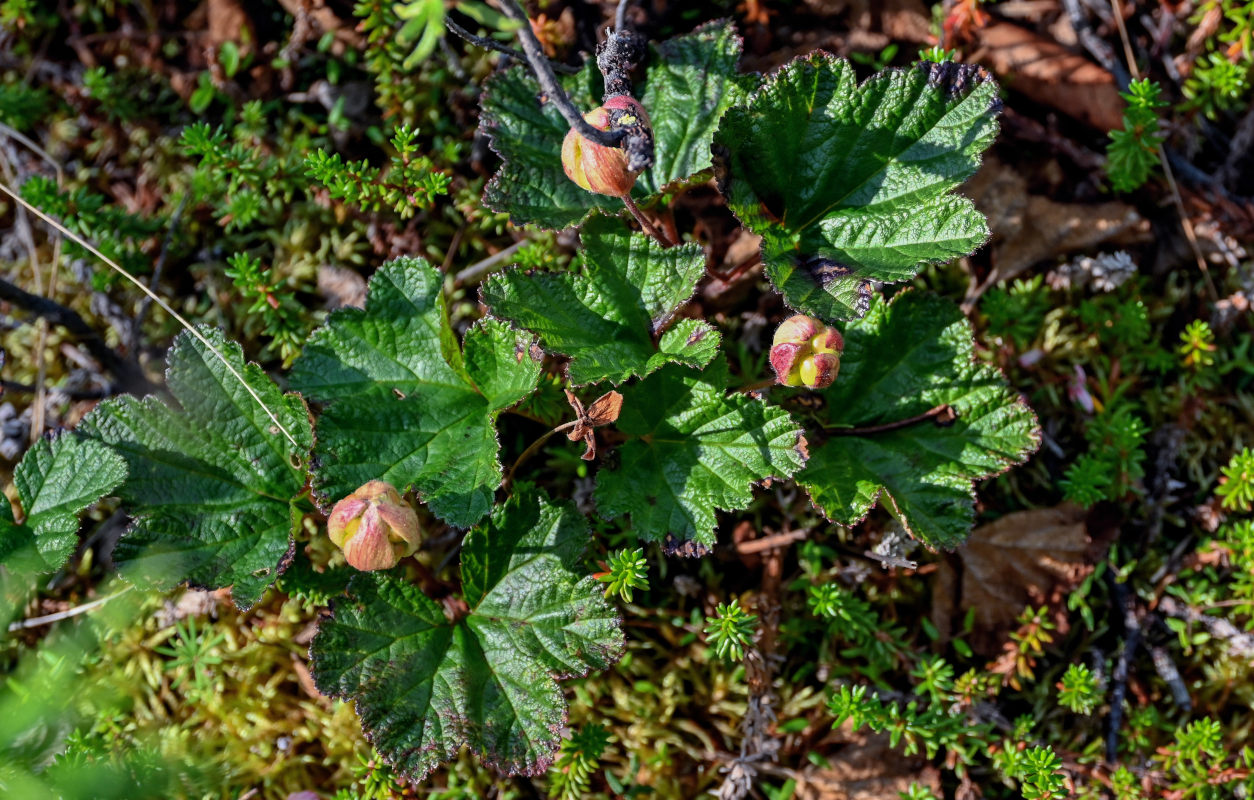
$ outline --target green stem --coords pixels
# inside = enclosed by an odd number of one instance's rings
[[[552,436],[557,433],[574,427],[580,420],[573,420],[556,427],[544,434],[536,440],[525,450],[519,456],[514,463],[509,472],[505,482],[507,484],[512,484],[514,476],[519,466],[535,453]]]

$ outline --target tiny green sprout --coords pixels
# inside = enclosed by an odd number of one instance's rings
[[[1059,486],[1063,491],[1065,499],[1078,505],[1088,507],[1106,498],[1112,486],[1112,480],[1110,474],[1111,466],[1103,460],[1086,453],[1080,457],[1066,470],[1064,478],[1059,481]]]
[[[930,787],[916,782],[912,782],[907,790],[899,792],[899,800],[940,800],[940,798]]]
[[[1057,685],[1059,702],[1073,712],[1085,714],[1090,714],[1101,698],[1100,689],[1096,678],[1086,665],[1079,664],[1071,664]]]
[[[1021,789],[1024,800],[1050,800],[1066,796],[1064,785],[1065,780],[1061,770],[1061,761],[1051,747],[1034,746],[1024,751],[1018,762],[1019,768],[1017,776],[1021,783]]]
[[[1254,451],[1247,447],[1239,453],[1235,454],[1228,465],[1222,469],[1222,480],[1216,491],[1225,509],[1247,511],[1254,507]]]
[[[1213,332],[1209,324],[1203,320],[1194,320],[1188,324],[1180,336],[1182,343],[1178,349],[1178,353],[1182,356],[1184,365],[1195,370],[1204,367],[1214,366],[1215,360],[1213,354],[1216,349]]]
[[[607,571],[596,575],[597,580],[608,584],[604,596],[618,595],[624,602],[633,602],[633,589],[647,590],[649,586],[647,574],[647,561],[641,548],[624,549],[609,554],[607,566]]]
[[[1111,789],[1116,800],[1143,800],[1144,795],[1141,791],[1139,780],[1127,767],[1120,765],[1111,775]]]
[[[1159,127],[1158,110],[1169,104],[1161,99],[1161,87],[1153,81],[1142,79],[1130,82],[1128,93],[1120,93],[1126,102],[1122,128],[1110,132],[1110,141],[1107,146],[1107,173],[1114,191],[1129,192],[1139,188],[1148,178],[1159,162],[1158,149],[1162,139]]]
[[[926,695],[932,704],[940,704],[953,686],[954,669],[942,656],[930,655],[922,658],[911,672],[911,676],[918,681],[916,692],[921,695]]]
[[[738,661],[743,658],[745,649],[749,646],[757,624],[758,616],[749,614],[742,609],[738,599],[733,599],[730,603],[718,605],[715,616],[706,618],[705,632],[709,643],[715,650],[718,657]]]
[[[590,787],[592,773],[599,765],[599,760],[610,739],[610,733],[604,726],[592,724],[584,727],[562,742],[558,756],[549,771],[551,795],[562,800],[572,800],[586,796]]]
[[[921,61],[938,63],[955,61],[955,53],[939,45],[934,45],[928,48],[922,49],[918,52],[918,59]]]

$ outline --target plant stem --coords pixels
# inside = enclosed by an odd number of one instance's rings
[[[647,218],[629,194],[625,194],[620,197],[628,209],[641,225],[645,232],[661,243],[665,247],[670,247],[675,244],[656,226]]]
[[[747,394],[769,388],[775,385],[778,380],[774,377],[768,377],[741,387],[736,390],[739,393]]]
[[[828,430],[829,435],[838,436],[862,436],[892,431],[907,427],[928,420],[935,420],[939,424],[952,421],[958,417],[949,404],[941,404],[921,414],[905,419],[883,424],[861,428],[836,428]]]
[[[447,29],[470,44],[507,55],[522,61],[528,60],[525,54],[488,37],[483,37],[473,34],[446,16],[445,23]],[[547,61],[553,70],[565,74],[577,74],[582,68],[551,61]]]
[[[573,427],[578,424],[579,420],[573,420],[556,427],[542,435],[536,440],[525,450],[521,453],[512,466],[506,479],[505,483],[511,484],[514,476],[519,466],[541,448],[545,442],[555,434]]]
[[[517,34],[526,60],[536,77],[548,100],[554,104],[568,124],[584,137],[601,145],[615,147],[619,146],[626,134],[625,130],[601,131],[584,120],[583,116],[575,107],[560,85],[537,37],[532,29],[527,14],[514,0],[498,0],[498,4],[505,15],[520,25]]]

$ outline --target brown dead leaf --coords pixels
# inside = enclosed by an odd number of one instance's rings
[[[298,20],[305,16],[323,33],[332,33],[339,47],[333,49],[333,54],[339,55],[345,47],[356,49],[362,45],[363,41],[361,36],[350,21],[340,19],[334,11],[326,6],[324,0],[279,0],[279,4],[290,14]]]
[[[1040,262],[1105,244],[1127,245],[1146,240],[1151,235],[1147,223],[1131,205],[1116,201],[1095,204],[1061,203],[1042,195],[1028,194],[1026,179],[991,155],[963,190],[987,217],[992,235],[992,257],[994,269],[979,292],[999,282],[1012,279]]]
[[[332,309],[344,307],[364,308],[367,285],[366,280],[354,270],[330,264],[323,264],[318,267],[317,280],[319,293],[327,299],[327,308]]]
[[[577,416],[573,426],[567,434],[569,441],[583,440],[587,448],[582,456],[582,460],[594,460],[596,453],[596,445],[594,428],[608,425],[616,421],[621,411],[624,396],[613,390],[601,396],[585,409],[578,397],[567,388],[564,393]]]
[[[253,23],[239,0],[208,0],[207,6],[208,26],[207,44],[216,48],[229,41],[240,45],[242,53],[251,50],[251,43],[256,41]]]
[[[1033,100],[1077,119],[1101,131],[1107,131],[1121,127],[1124,102],[1119,96],[1114,77],[1102,67],[1047,38],[1008,22],[994,21],[974,32],[978,45],[970,60],[986,65],[1013,91],[1021,92]]]
[[[880,4],[881,31],[892,40],[921,45],[931,45],[934,41],[931,30],[931,16],[928,7],[920,0],[887,0]]]
[[[840,730],[847,743],[828,759],[829,766],[822,768],[809,768],[796,775],[797,784],[794,796],[800,800],[884,800],[897,797],[908,790],[913,781],[930,788],[935,792],[940,793],[940,776],[938,770],[920,757],[906,757],[890,746],[888,734],[871,734],[852,732],[847,721]]]
[[[1027,604],[1058,606],[1069,592],[1090,573],[1099,554],[1086,525],[1086,510],[1066,504],[1057,507],[1016,512],[975,529],[967,543],[956,551],[957,570],[953,563],[943,561],[933,588],[933,621],[945,637],[951,629],[952,622],[973,608],[976,635],[970,643],[982,654],[993,655]]]

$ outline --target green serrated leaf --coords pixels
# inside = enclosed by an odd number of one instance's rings
[[[78,541],[78,514],[121,485],[127,474],[126,462],[102,443],[67,434],[40,439],[30,448],[14,471],[13,478],[25,517],[23,523],[17,524],[7,497],[0,501],[0,559],[11,569],[23,572],[49,572],[60,568],[73,553]]]
[[[802,467],[804,460],[800,446],[802,432],[786,412],[744,394],[726,392],[728,374],[726,362],[721,356],[701,373],[675,364],[623,390],[623,407],[616,424],[618,431],[632,438],[618,449],[616,467],[599,471],[595,496],[599,511],[610,519],[629,513],[636,536],[645,541],[669,540],[672,544],[695,541],[699,548],[713,547],[717,511],[746,509],[752,499],[751,486],[768,478],[788,478]]]
[[[664,333],[656,345],[653,338],[669,324],[676,310],[690,298],[706,266],[701,246],[693,244],[665,248],[649,236],[629,232],[618,220],[597,215],[580,230],[585,253],[583,272],[527,273],[514,268],[492,276],[482,287],[482,298],[493,313],[538,334],[546,347],[571,357],[567,372],[571,383],[581,385],[607,380],[617,385],[631,377],[647,375],[667,363],[678,362],[701,368],[717,353],[719,333],[702,321],[686,320]]]
[[[521,65],[492,77],[485,86],[480,129],[491,137],[492,146],[504,162],[485,190],[484,203],[497,212],[508,213],[515,224],[533,223],[543,228],[559,229],[580,223],[595,207],[614,213],[624,210],[620,199],[586,192],[567,178],[561,165],[561,145],[569,127],[552,103],[542,102],[542,92],[530,73]],[[735,74],[741,44],[731,22],[717,21],[663,43],[653,50],[645,76],[643,103],[655,128],[655,166],[640,178],[632,194],[641,199],[710,166],[709,146],[720,115],[758,81],[756,77]],[[563,78],[563,85],[576,107],[586,112],[599,105],[602,86],[599,72],[591,59],[579,74]]]
[[[940,262],[971,253],[989,238],[985,220],[969,199],[949,193],[978,168],[981,154],[996,137],[999,103],[996,84],[977,66],[948,63],[885,71],[859,85],[849,62],[820,52],[789,63],[767,79],[761,89],[725,113],[713,146],[723,165],[719,173],[732,210],[747,227],[763,237],[762,252],[766,273],[791,307],[828,321],[856,318],[866,311],[872,281],[888,283],[910,280],[928,262]]]
[[[365,310],[348,308],[337,311],[312,336],[292,368],[292,385],[313,401],[328,404],[317,423],[315,491],[328,506],[372,479],[386,480],[403,492],[414,487],[434,513],[454,525],[469,526],[486,514],[502,478],[494,423],[499,412],[518,402],[535,388],[541,365],[531,356],[531,340],[497,320],[481,320],[468,331],[462,354],[446,318],[442,274],[422,260],[405,258],[386,263],[370,281]]]
[[[816,507],[833,521],[849,526],[863,519],[882,495],[910,533],[930,547],[954,548],[966,539],[974,519],[974,481],[1003,472],[1013,465],[1023,463],[1039,444],[1040,431],[1034,414],[994,366],[975,361],[971,327],[956,305],[938,296],[916,290],[899,293],[892,301],[874,300],[865,318],[848,324],[844,334],[845,347],[837,381],[821,394],[824,403],[815,416],[822,429],[809,436],[811,457],[796,481],[808,491]],[[957,416],[948,424],[926,420],[895,429],[861,435],[841,435],[841,431],[891,424],[914,418],[947,403]]]
[[[199,331],[230,364],[230,370],[205,344],[185,331],[176,339],[169,356],[168,385],[176,403],[121,397],[104,402],[83,421],[82,432],[109,445],[125,459],[130,473],[120,493],[136,523],[118,543],[113,557],[131,580],[164,588],[183,582],[210,588],[232,587],[232,597],[239,608],[251,607],[281,571],[292,546],[292,535],[301,518],[292,501],[303,492],[312,434],[307,411],[299,395],[283,393],[256,364],[245,364],[241,348],[214,328],[200,327]],[[270,413],[295,440],[294,445],[275,424]]]
[[[648,196],[657,193],[670,184],[686,179],[711,167],[710,146],[720,119],[725,111],[759,83],[758,75],[737,75],[742,43],[733,23],[727,20],[715,20],[699,27],[690,33],[667,40],[654,48],[641,101],[649,114],[656,140],[654,166],[639,177],[637,193]]]
[[[621,656],[624,644],[617,617],[580,561],[589,534],[585,520],[571,504],[551,505],[532,488],[520,485],[518,494],[494,511],[491,520],[467,534],[462,552],[462,585],[468,614],[451,622],[441,606],[402,578],[403,572],[357,574],[350,584],[347,599],[335,603],[333,616],[322,621],[311,648],[315,684],[325,693],[354,700],[365,731],[378,751],[402,773],[417,781],[465,745],[506,774],[540,774],[551,762],[566,718],[565,701],[558,680],[609,666]]]

